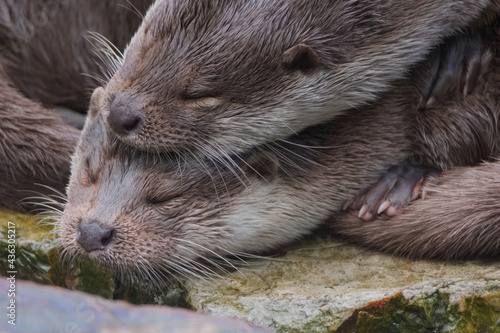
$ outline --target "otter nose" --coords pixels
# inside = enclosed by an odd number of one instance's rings
[[[113,131],[122,135],[127,135],[139,128],[142,122],[142,118],[140,110],[134,101],[134,99],[127,95],[123,94],[116,94],[110,105],[109,113],[107,117],[107,121]]]
[[[95,222],[89,222],[81,221],[79,226],[77,238],[77,242],[88,252],[105,249],[112,241],[116,232],[114,228],[103,228],[99,223]]]

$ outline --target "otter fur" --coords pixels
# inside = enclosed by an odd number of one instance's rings
[[[230,259],[279,247],[310,233],[324,222],[329,222],[335,231],[355,238],[363,229],[349,228],[347,224],[337,229],[334,216],[340,213],[346,201],[372,182],[391,166],[413,156],[417,124],[426,125],[418,117],[426,117],[419,108],[426,76],[420,77],[432,64],[434,54],[415,70],[416,75],[398,82],[398,88],[372,104],[341,116],[332,122],[312,127],[283,141],[262,146],[242,155],[231,164],[218,163],[192,155],[160,154],[136,150],[124,144],[105,124],[105,108],[108,102],[106,92],[100,88],[94,92],[89,116],[73,159],[72,175],[68,189],[68,201],[60,222],[60,236],[65,250],[70,256],[88,258],[120,272],[129,271],[148,279],[160,280],[172,272],[185,277],[211,275],[215,268],[233,264]],[[490,235],[497,235],[500,225],[488,221],[486,212],[472,226],[459,219],[449,220],[440,237],[445,243],[448,238],[457,243],[453,252],[441,251],[447,244],[440,244],[428,251],[418,251],[420,244],[433,238],[435,232],[421,230],[422,237],[415,246],[417,251],[395,251],[395,244],[388,250],[417,258],[463,259],[498,254],[500,238],[483,234],[483,228],[491,228]],[[462,99],[434,105],[433,118],[439,110],[454,117],[449,122],[466,128],[475,121],[455,121],[461,119],[474,119],[494,124],[498,116],[498,86],[490,81],[498,75],[495,57],[490,71],[486,72],[472,92]],[[431,217],[436,205],[427,205],[428,199],[414,202],[430,211],[425,215]],[[498,155],[498,141],[485,154]],[[389,239],[392,229],[386,223],[383,235]],[[487,145],[488,141],[478,140],[471,144]],[[440,193],[428,195],[440,201]],[[498,127],[490,135],[498,138]],[[469,236],[453,238],[458,232]],[[466,241],[476,245],[458,246]],[[365,236],[366,244],[370,245],[370,239]],[[447,210],[455,210],[454,206],[447,206]]]
[[[40,194],[54,194],[47,186],[63,193],[69,176],[71,155],[76,144],[80,131],[75,128],[84,123],[84,117],[91,91],[108,79],[103,77],[101,81],[93,76],[106,75],[111,65],[119,65],[116,58],[112,57],[106,41],[101,35],[105,36],[119,49],[123,49],[141,22],[141,17],[132,8],[144,13],[148,4],[153,1],[127,0],[50,1],[6,0],[0,2],[0,206],[18,210],[29,210],[34,207],[23,199]],[[93,33],[94,39],[88,37],[89,31]],[[109,54],[110,60],[102,55]]]
[[[318,0],[280,0],[264,1],[242,0],[218,1],[196,0],[181,1],[159,0],[153,5],[124,53],[124,62],[105,88],[104,114],[107,125],[125,143],[138,149],[153,152],[185,152],[220,159],[262,144],[286,138],[312,125],[319,124],[373,101],[391,88],[396,80],[405,76],[411,66],[422,60],[442,39],[467,26],[490,20],[490,12],[498,9],[497,2],[481,0],[459,1],[421,0],[417,1],[351,0],[330,1]]]

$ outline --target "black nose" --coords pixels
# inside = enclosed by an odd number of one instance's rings
[[[105,228],[101,227],[99,223],[95,222],[90,222],[81,221],[79,226],[77,238],[77,242],[88,252],[105,249],[112,241],[116,232],[114,228]]]
[[[140,127],[142,120],[141,110],[137,103],[133,98],[126,94],[116,94],[110,105],[110,109],[107,118],[108,123],[114,132],[123,135],[127,135],[135,131]]]

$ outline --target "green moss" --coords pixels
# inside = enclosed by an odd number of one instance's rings
[[[500,327],[497,326],[497,322],[500,318],[500,294],[484,296],[473,296],[469,297],[463,300],[461,306],[463,307],[459,321],[457,325],[457,332],[477,332],[479,333],[500,332]]]
[[[187,292],[185,288],[181,283],[177,282],[166,285],[160,290],[143,283],[134,279],[133,281],[129,281],[126,285],[123,285],[119,282],[117,282],[117,288],[115,291],[115,299],[125,300],[134,304],[149,304],[162,305],[192,309],[187,300]]]
[[[73,272],[74,276],[77,281],[76,289],[92,294],[101,296],[112,300],[115,288],[115,284],[111,272],[104,268],[89,261],[81,260],[74,264]]]
[[[50,233],[54,227],[50,225],[39,225],[39,221],[35,216],[18,213],[7,210],[0,210],[0,268],[2,272],[13,271],[17,271],[16,276],[19,278],[45,284],[50,283],[48,272],[50,264],[45,251],[51,246],[53,238]],[[9,255],[15,255],[15,261],[10,260]],[[9,250],[9,245],[15,245],[15,249],[11,247]]]
[[[336,332],[388,332],[401,333],[410,332],[486,332],[500,332],[497,322],[500,317],[500,294],[480,297],[474,296],[463,299],[462,304],[451,305],[448,293],[437,292],[427,297],[419,298],[414,301],[407,301],[402,294],[396,294],[395,296],[371,303],[361,309],[356,310],[353,315],[340,326]]]
[[[0,272],[16,271],[16,277],[22,279],[28,280],[44,284],[50,283],[47,273],[50,267],[47,257],[43,251],[35,249],[30,246],[21,246],[17,245],[15,249],[15,259],[14,266],[11,266],[12,262],[8,258],[9,253],[8,248],[9,243],[4,239],[0,239]]]
[[[2,230],[2,234],[6,235],[8,227],[14,225],[16,234],[16,239],[18,242],[22,240],[29,239],[30,241],[37,242],[51,240],[54,238],[50,234],[53,229],[53,225],[44,224],[40,224],[38,218],[32,215],[24,214],[6,210],[0,210],[0,229]]]
[[[48,254],[48,258],[51,267],[48,274],[52,284],[72,289],[78,290],[110,299],[114,297],[115,284],[111,272],[105,268],[86,260],[79,260],[66,264],[61,261],[61,253],[60,249],[52,249]]]

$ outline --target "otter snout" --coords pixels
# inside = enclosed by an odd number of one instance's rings
[[[78,230],[77,238],[77,242],[82,246],[85,251],[90,252],[98,250],[102,250],[106,248],[113,240],[114,236],[116,232],[115,228],[103,228],[98,222],[92,221],[91,222],[81,221]]]
[[[112,130],[121,135],[128,135],[139,130],[143,122],[143,118],[141,108],[131,96],[127,94],[115,94],[113,99],[110,104],[109,108],[109,112],[107,116],[107,121]]]

